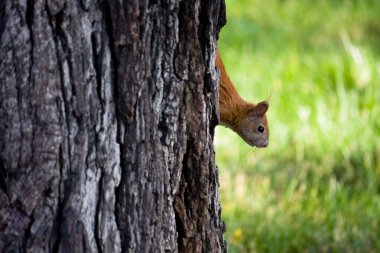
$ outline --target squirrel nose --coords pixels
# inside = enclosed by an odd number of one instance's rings
[[[269,141],[267,140],[264,141],[259,144],[261,145],[257,147],[263,148],[267,147],[269,145]]]

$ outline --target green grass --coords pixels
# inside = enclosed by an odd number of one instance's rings
[[[265,99],[271,94],[268,116],[271,131],[270,146],[265,149],[254,149],[245,144],[237,135],[222,127],[217,128],[215,140],[217,161],[220,171],[222,198],[222,214],[227,226],[226,236],[230,252],[282,252],[286,253],[309,252],[380,252],[380,167],[380,0],[349,1],[327,0],[315,1],[275,0],[226,0],[228,24],[223,28],[218,46],[230,76],[244,98],[255,103]]]

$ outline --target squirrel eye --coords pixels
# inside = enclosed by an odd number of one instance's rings
[[[260,125],[257,130],[261,133],[263,133],[265,129],[262,125]]]

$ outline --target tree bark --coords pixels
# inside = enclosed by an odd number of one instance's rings
[[[101,0],[96,1],[44,0],[1,0],[0,5],[0,252],[222,252],[227,249],[223,237],[224,227],[221,217],[218,190],[218,177],[214,159],[213,130],[218,121],[217,74],[213,61],[217,36],[221,27],[225,22],[224,0],[141,1]]]

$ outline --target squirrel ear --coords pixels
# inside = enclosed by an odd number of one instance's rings
[[[267,101],[263,101],[259,103],[255,106],[254,110],[256,115],[259,116],[263,116],[267,111],[269,107],[269,103]]]

